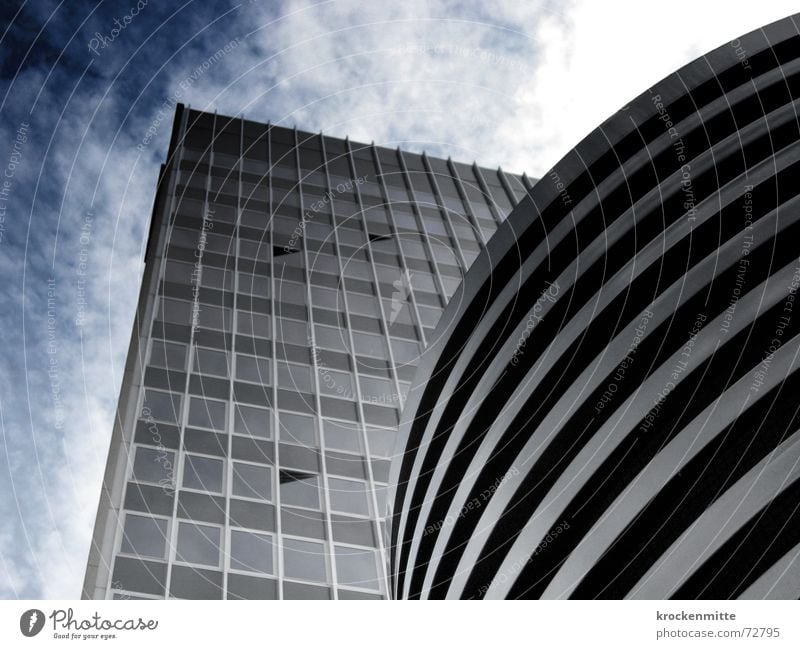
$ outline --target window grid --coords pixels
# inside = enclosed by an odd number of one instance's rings
[[[479,226],[477,219],[475,215],[471,201],[463,183],[457,168],[453,163],[451,159],[448,159],[448,168],[452,176],[454,182],[461,196],[461,199],[465,209],[465,212],[475,232],[480,248],[483,249],[486,245],[488,241],[483,231]]]
[[[413,205],[412,210],[415,216],[419,230],[423,240],[423,246],[425,247],[429,262],[433,267],[433,274],[437,281],[439,297],[446,300],[446,292],[439,266],[436,262],[428,233],[423,220],[420,216],[419,209],[419,204],[415,196],[415,191],[413,187],[405,160],[402,152],[398,149],[397,153],[400,164],[401,172],[407,184],[408,189]],[[400,255],[405,254],[401,248]]]
[[[410,281],[410,273],[407,261],[401,247],[400,247],[401,273],[409,283],[409,296],[416,323],[421,336],[421,341],[423,346],[427,346],[427,342],[419,311],[415,292]],[[382,170],[379,154],[374,144],[371,146],[374,162],[378,175],[377,177],[381,187],[388,198],[388,190]],[[395,219],[391,200],[387,200],[386,204],[389,221],[393,236],[397,237],[398,230]]]
[[[182,140],[176,154],[180,169],[192,167],[192,183],[186,183],[183,171],[173,171],[170,177],[169,214],[176,214],[175,205],[181,199],[189,201],[179,212],[185,214],[180,227],[186,230],[185,241],[191,241],[191,218],[199,225],[202,221],[190,212],[203,208],[202,218],[208,216],[212,202],[220,217],[213,222],[225,225],[214,234],[222,234],[215,241],[218,253],[207,246],[203,266],[212,270],[216,279],[210,284],[203,281],[202,267],[198,277],[192,275],[189,285],[207,286],[212,292],[201,300],[201,308],[224,309],[225,319],[220,321],[221,330],[215,330],[216,324],[206,331],[192,323],[186,327],[188,340],[179,335],[177,325],[167,325],[157,332],[152,325],[160,309],[157,303],[149,307],[151,325],[143,338],[145,354],[142,360],[143,369],[150,367],[160,370],[166,378],[142,383],[138,390],[136,420],[140,420],[147,389],[157,393],[168,392],[181,400],[181,409],[176,426],[177,448],[169,447],[168,452],[174,454],[172,488],[171,515],[154,514],[155,519],[168,521],[164,554],[165,575],[164,592],[160,595],[123,588],[113,584],[113,567],[108,572],[106,591],[108,598],[123,591],[151,598],[186,596],[178,591],[173,595],[173,565],[182,565],[220,572],[221,598],[228,598],[229,569],[232,574],[274,579],[277,597],[284,597],[284,583],[305,583],[302,579],[285,576],[280,479],[281,462],[278,406],[291,412],[304,412],[298,407],[281,405],[278,400],[278,371],[280,361],[299,363],[299,344],[279,355],[283,343],[278,340],[278,316],[292,318],[298,317],[279,309],[277,300],[275,245],[284,245],[285,232],[291,225],[291,219],[281,226],[281,241],[276,241],[275,215],[284,213],[304,217],[307,200],[318,200],[321,189],[333,196],[335,185],[344,179],[343,173],[357,179],[359,166],[351,143],[347,139],[335,148],[335,152],[329,158],[325,139],[320,135],[308,135],[302,143],[299,131],[260,125],[264,132],[263,142],[256,140],[259,150],[265,150],[269,172],[256,184],[250,173],[245,182],[243,165],[246,129],[253,124],[210,115],[212,143],[219,134],[226,136],[225,150],[219,150],[216,143],[207,145],[201,155],[188,150]],[[340,294],[341,304],[338,311],[327,311],[328,315],[341,312],[337,317],[347,328],[345,339],[350,348],[346,351],[356,399],[352,404],[357,420],[323,411],[323,398],[327,398],[321,390],[319,373],[322,366],[316,353],[304,361],[313,373],[312,384],[314,417],[318,432],[318,440],[315,448],[319,455],[315,471],[322,488],[322,512],[326,538],[321,541],[310,534],[309,542],[322,543],[325,548],[327,568],[326,586],[332,598],[336,599],[340,590],[375,594],[370,576],[369,586],[362,587],[353,583],[340,583],[337,574],[337,550],[352,548],[358,556],[374,556],[378,564],[377,581],[381,595],[386,597],[386,550],[381,521],[385,513],[379,507],[379,490],[384,491],[384,483],[376,481],[375,472],[380,462],[387,462],[377,448],[371,453],[368,429],[378,428],[396,432],[397,424],[377,423],[380,415],[365,417],[366,404],[387,405],[375,400],[365,402],[361,378],[373,377],[380,382],[380,373],[362,372],[356,360],[352,316],[348,299],[350,292],[342,287]],[[385,272],[390,260],[376,259],[370,237],[370,224],[376,222],[388,225],[389,235],[396,241],[398,233],[393,205],[400,203],[413,215],[418,234],[422,238],[430,274],[437,282],[439,297],[448,295],[446,277],[450,279],[452,271],[443,270],[431,243],[425,221],[427,217],[419,202],[418,192],[412,183],[402,150],[395,150],[397,178],[407,186],[407,199],[390,198],[382,205],[371,197],[390,194],[381,167],[381,155],[374,143],[359,150],[358,155],[373,165],[377,177],[369,179],[370,185],[362,195],[362,188],[356,183],[345,199],[329,202],[330,217],[325,209],[316,214],[321,222],[334,224],[327,239],[331,249],[324,252],[336,258],[335,265],[341,282],[344,275],[344,261],[340,234],[350,232],[340,229],[358,224],[362,234],[363,263],[373,285],[377,302],[377,316],[364,317],[356,323],[356,330],[366,333],[372,331],[368,319],[372,318],[375,326],[382,327],[386,347],[387,367],[385,376],[398,398],[397,402],[392,399],[392,411],[397,412],[404,402],[408,384],[407,372],[401,373],[395,362],[394,338],[422,343],[423,351],[427,340],[416,289],[410,285],[404,298],[409,310],[398,323],[406,327],[393,334],[389,326],[389,312],[393,303],[381,290],[378,263]],[[355,519],[369,521],[369,530],[373,537],[372,545],[364,546],[336,539],[334,532],[330,485],[334,477],[341,485],[348,481],[365,484],[369,513],[365,513],[353,499],[344,498],[345,507],[336,511]],[[440,226],[431,213],[432,225],[437,232],[445,231],[451,240],[446,247],[453,252],[462,272],[468,267],[466,249],[474,257],[473,247],[463,249],[431,162],[424,153],[414,163],[415,169],[422,164],[422,170],[413,172],[425,174],[433,192],[423,194],[444,224]],[[209,436],[225,436],[225,453],[218,456],[187,445],[187,428],[191,428],[189,417],[193,398],[196,404],[224,403],[226,408],[223,427],[199,428],[196,432]],[[218,562],[216,566],[197,563],[177,562],[179,553],[179,537],[182,523],[187,531],[186,523],[219,532]],[[312,299],[310,257],[320,246],[308,240],[309,232],[301,232],[299,245],[294,244],[303,260],[303,265],[290,264],[297,273],[292,276],[305,293],[307,329],[312,349],[316,350],[316,325],[338,327],[327,318],[318,319]],[[262,567],[269,565],[271,572],[249,571],[240,566],[231,568],[232,531],[249,533],[271,540],[273,554],[268,562],[257,564]],[[243,383],[237,378],[239,354],[260,359],[269,358],[271,385],[259,387],[268,391],[268,403],[240,398],[236,386]],[[158,252],[158,300],[167,298],[181,300],[179,286],[173,283],[171,291],[165,293],[164,288],[172,278],[167,272],[167,265],[184,262],[191,270],[190,249],[176,255],[168,253],[174,221],[169,219],[162,227],[162,246]],[[222,461],[222,491],[205,489],[197,484],[184,489],[183,482],[188,460],[188,455]],[[268,467],[270,482],[267,501],[261,496],[234,496],[234,462],[247,465]],[[265,440],[262,435],[246,436],[233,432],[237,403],[266,410],[271,421],[272,434]],[[201,516],[194,519],[179,507],[179,495],[183,493],[207,495],[223,499],[225,511],[219,522],[212,522]],[[324,420],[345,422],[357,432],[361,448],[339,449],[335,444],[331,462],[335,462],[333,477],[329,478],[328,461],[328,444]],[[238,503],[272,504],[274,520],[268,530],[249,526],[242,521],[232,520],[231,504],[234,497]],[[263,250],[257,260],[241,257],[239,243],[244,237],[254,238],[257,210],[263,210],[264,197],[252,198],[256,187],[260,193],[266,192],[266,206],[270,211],[260,244]],[[473,212],[469,197],[452,162],[449,158],[446,163],[463,208],[466,219],[477,232],[476,239],[479,249],[484,248],[486,236]],[[271,330],[266,338],[255,339],[250,335],[239,336],[239,319],[252,312],[261,313],[266,306]],[[235,442],[254,439],[270,449],[274,459],[253,459],[244,454],[235,455]],[[155,339],[165,346],[174,345],[173,352],[178,356],[178,344],[183,347],[183,367],[172,367],[164,351],[164,361],[150,362]],[[127,516],[149,516],[151,515],[122,505],[116,530],[112,561],[121,551],[123,525]],[[137,449],[154,447],[131,436],[123,498],[129,481],[133,481]],[[207,357],[213,364],[221,366],[221,358],[216,354],[226,354],[227,374],[207,368],[200,376],[197,370],[198,349],[208,350]],[[312,170],[301,167],[301,151],[308,145],[319,152],[321,164]],[[398,245],[389,253],[395,257],[401,277],[413,272],[402,246]],[[242,283],[246,278],[244,273],[268,285],[268,295],[247,290]],[[516,200],[513,191],[509,189],[509,180],[499,168],[496,173],[501,186],[513,204]],[[300,178],[309,172],[317,175],[317,184],[324,178],[325,188],[301,183]],[[483,192],[492,198],[491,191],[476,164],[473,170]],[[384,210],[377,222],[364,212],[365,206],[375,209],[379,206]],[[336,213],[339,208],[352,215],[353,223],[342,224]],[[498,221],[498,208],[493,199],[488,202],[493,218]],[[186,133],[190,113],[186,110],[182,117],[181,130]],[[287,196],[292,199],[282,207],[274,203],[279,196]],[[244,211],[249,213],[249,230],[242,232]],[[262,305],[251,309],[249,299],[262,298]],[[270,167],[274,151],[281,154],[282,159]],[[347,457],[359,464],[359,469],[346,467]],[[337,174],[331,174],[330,160],[337,160]],[[221,387],[227,383],[227,401],[222,401]],[[140,484],[154,486],[152,480],[142,477]],[[292,533],[287,538],[302,540],[309,538]],[[233,123],[238,131],[236,138],[227,126]],[[285,178],[276,192],[273,180]],[[522,188],[530,183],[524,175],[519,182]],[[323,281],[314,285],[333,288],[333,284]],[[182,378],[183,387],[170,383],[177,378]],[[362,287],[354,289],[354,294],[364,295]],[[223,246],[225,235],[231,237],[229,245]],[[202,184],[204,188],[201,201],[198,193]],[[259,386],[259,382],[248,382],[251,387]],[[258,202],[255,207],[242,201]],[[367,544],[367,535],[358,540]],[[157,476],[159,472],[146,472],[150,476]],[[357,570],[352,562],[347,570]],[[346,371],[337,366],[330,370]],[[291,202],[296,208],[287,209]],[[179,192],[177,182],[183,183]],[[238,147],[233,146],[238,138]]]
[[[428,175],[434,190],[434,194],[439,207],[440,217],[445,223],[445,227],[448,234],[455,249],[457,258],[461,266],[462,273],[465,273],[469,265],[464,256],[460,241],[453,228],[450,217],[435,174],[425,153],[421,156],[425,170]]]
[[[322,431],[322,413],[319,379],[318,359],[317,354],[313,353],[310,358],[315,405],[315,416],[318,435],[316,445],[319,449],[320,475],[320,480],[322,487],[323,513],[325,523],[327,539],[323,542],[328,558],[333,556],[333,541],[332,526],[330,518],[330,502],[326,461]],[[311,350],[316,350],[316,336],[310,275],[307,271],[305,288],[308,305],[308,323],[307,330],[310,341]],[[294,129],[295,153],[295,162],[298,173],[298,178],[302,176],[300,164],[299,143],[296,129]],[[301,236],[305,268],[309,270],[308,240],[306,236]],[[327,568],[331,583],[336,585],[337,581],[335,562],[329,560]],[[300,195],[301,219],[305,217],[304,198],[301,188]],[[334,207],[331,203],[331,210],[335,220]],[[335,590],[332,586],[333,598],[337,597]],[[283,554],[283,543],[281,543],[281,553]],[[323,165],[326,162],[323,156]],[[338,228],[334,228],[335,234]]]
[[[271,412],[273,433],[272,442],[274,458],[275,490],[274,498],[275,508],[275,524],[277,545],[276,552],[276,564],[277,590],[278,598],[283,600],[284,565],[282,547],[282,506],[280,488],[280,459],[279,440],[280,434],[278,417],[277,398],[278,373],[277,362],[272,362]],[[273,180],[276,165],[272,163],[273,157],[272,137],[273,133],[272,127],[268,126],[266,139],[267,147],[267,162],[269,166],[268,195],[270,210],[268,214],[267,236],[271,250],[274,250],[274,243],[272,223],[272,207],[274,199]],[[270,255],[270,280],[271,284],[270,299],[271,332],[270,345],[273,360],[277,360],[277,338],[275,334],[277,326],[277,310],[276,305],[278,301],[276,295],[277,284],[274,255]]]
[[[229,396],[226,429],[227,454],[225,460],[225,503],[224,522],[222,538],[223,551],[222,564],[222,599],[228,599],[228,572],[227,568],[230,564],[231,533],[231,497],[233,478],[233,455],[232,450],[235,412],[234,399],[234,382],[238,374],[237,361],[235,349],[235,342],[238,330],[238,323],[239,311],[238,307],[240,283],[239,261],[240,247],[239,243],[241,239],[239,231],[242,211],[241,190],[241,173],[243,154],[243,125],[240,125],[239,158],[236,174],[236,223],[233,234],[236,239],[236,243],[233,247],[234,262],[233,275],[234,287],[232,309],[230,363],[228,383]]]

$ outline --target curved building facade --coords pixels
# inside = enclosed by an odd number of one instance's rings
[[[445,311],[408,398],[401,426],[401,451],[393,463],[390,526],[392,590],[397,598],[793,598],[800,596],[800,309],[796,296],[800,278],[800,34],[793,18],[788,18],[726,44],[671,75],[604,122],[539,181],[492,238]]]

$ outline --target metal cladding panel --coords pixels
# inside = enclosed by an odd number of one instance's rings
[[[800,120],[800,36],[792,16],[728,43],[656,84],[604,122],[545,174],[489,241],[448,306],[416,378],[400,427],[401,448],[393,464],[390,526],[392,591],[397,598],[671,598],[797,597],[800,487],[798,475],[800,317],[795,300],[800,280]]]

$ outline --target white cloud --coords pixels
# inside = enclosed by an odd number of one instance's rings
[[[756,4],[742,0],[701,2],[681,0],[665,3],[578,0],[563,16],[543,21],[534,28],[536,42],[542,57],[534,76],[521,85],[515,96],[514,117],[503,132],[509,137],[517,128],[523,132],[521,139],[535,152],[533,157],[524,151],[514,151],[514,164],[540,175],[615,111],[671,73],[698,57],[737,37],[790,14],[797,9],[796,3],[785,0]]]
[[[540,176],[573,146],[621,106],[686,63],[737,36],[790,14],[794,3],[784,0],[758,5],[742,0],[704,2],[677,0],[666,5],[612,1],[573,0],[566,2],[489,2],[474,6],[448,0],[384,5],[363,0],[339,0],[334,3],[290,2],[277,19],[272,10],[256,21],[250,9],[242,17],[249,27],[245,46],[225,60],[224,71],[234,82],[198,84],[189,95],[198,108],[210,108],[341,136],[440,154]]]

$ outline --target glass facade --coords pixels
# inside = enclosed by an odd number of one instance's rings
[[[385,549],[382,529],[390,461],[400,413],[416,368],[447,300],[498,224],[532,184],[526,177],[418,154],[179,108],[170,153],[156,206],[147,265],[152,279],[143,286],[131,379],[126,378],[121,399],[130,404],[112,448],[106,479],[108,503],[101,504],[84,595],[88,597],[374,599],[387,597]]]

